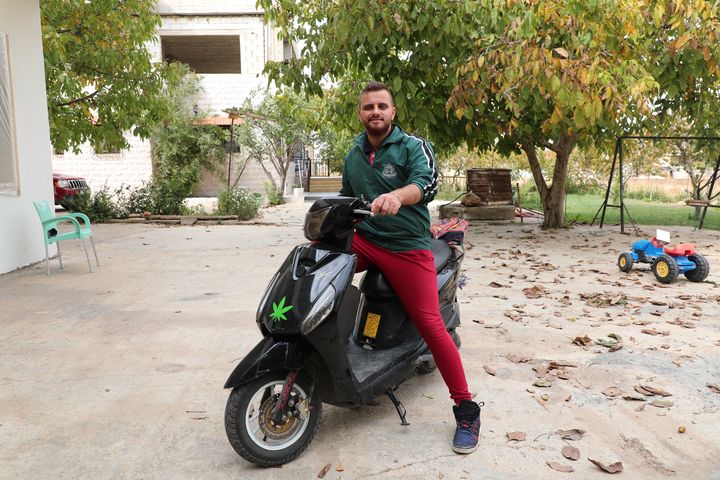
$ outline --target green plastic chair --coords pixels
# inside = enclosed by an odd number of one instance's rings
[[[60,269],[64,270],[60,249],[60,241],[74,239],[78,239],[82,240],[90,272],[93,272],[85,241],[86,238],[90,238],[97,265],[100,266],[91,231],[89,218],[84,213],[71,213],[56,217],[53,210],[49,206],[47,201],[43,200],[33,202],[42,224],[45,247],[45,260],[47,268],[47,274],[50,275],[50,271],[48,249],[48,244],[57,243],[58,254],[60,265]],[[62,222],[70,222],[74,228],[73,231],[60,233],[57,227]],[[78,219],[82,220],[84,225],[79,224]]]

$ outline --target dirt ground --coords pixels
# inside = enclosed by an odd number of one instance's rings
[[[234,366],[260,339],[254,313],[265,286],[294,244],[303,242],[301,224],[307,205],[287,205],[266,210],[260,224],[222,226],[94,225],[101,266],[89,275],[80,244],[63,244],[66,269],[46,277],[43,263],[0,276],[0,478],[313,479],[329,463],[326,479],[507,479],[604,478],[608,475],[588,459],[608,465],[622,461],[622,478],[720,479],[720,232],[670,228],[673,240],[694,243],[711,263],[709,282],[694,284],[682,278],[670,286],[660,285],[644,265],[622,274],[616,267],[617,256],[639,238],[649,238],[655,232],[647,228],[638,235],[619,235],[619,227],[576,227],[558,231],[542,231],[536,223],[473,223],[469,233],[463,271],[469,283],[460,291],[462,355],[471,389],[483,403],[483,432],[477,452],[458,457],[449,449],[454,427],[447,391],[438,373],[409,379],[396,392],[408,410],[409,427],[402,427],[389,400],[380,397],[377,405],[351,410],[325,406],[318,435],[305,453],[282,468],[258,469],[235,454],[224,436],[223,415],[227,393],[221,387]],[[553,462],[574,468],[574,473],[560,473]]]

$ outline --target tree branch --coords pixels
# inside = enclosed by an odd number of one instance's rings
[[[554,144],[544,140],[538,140],[537,143],[538,145],[543,147],[554,152],[554,153],[558,153],[559,152],[559,148]]]
[[[67,106],[86,101],[92,99],[105,89],[105,87],[102,87],[94,92],[85,96],[67,102],[61,103],[56,103],[54,107],[60,107]]]

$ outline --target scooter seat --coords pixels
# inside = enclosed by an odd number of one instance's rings
[[[445,241],[436,239],[431,239],[431,251],[433,255],[435,264],[436,272],[440,272],[445,265],[449,260],[452,254],[452,250]]]
[[[387,298],[396,296],[394,292],[384,276],[376,267],[370,267],[360,284],[360,289],[367,297],[382,298]],[[444,240],[431,239],[431,251],[433,255],[435,264],[436,272],[440,272],[450,259],[452,255],[452,250]]]

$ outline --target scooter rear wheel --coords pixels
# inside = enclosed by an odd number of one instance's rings
[[[272,422],[272,414],[285,382],[286,372],[270,372],[246,384],[234,388],[228,399],[225,414],[225,424],[227,437],[234,450],[245,459],[260,466],[269,467],[280,465],[293,460],[307,448],[317,432],[322,406],[321,398],[310,377],[302,373],[296,378],[290,397],[290,403],[294,405],[288,409],[288,413],[280,423]]]

